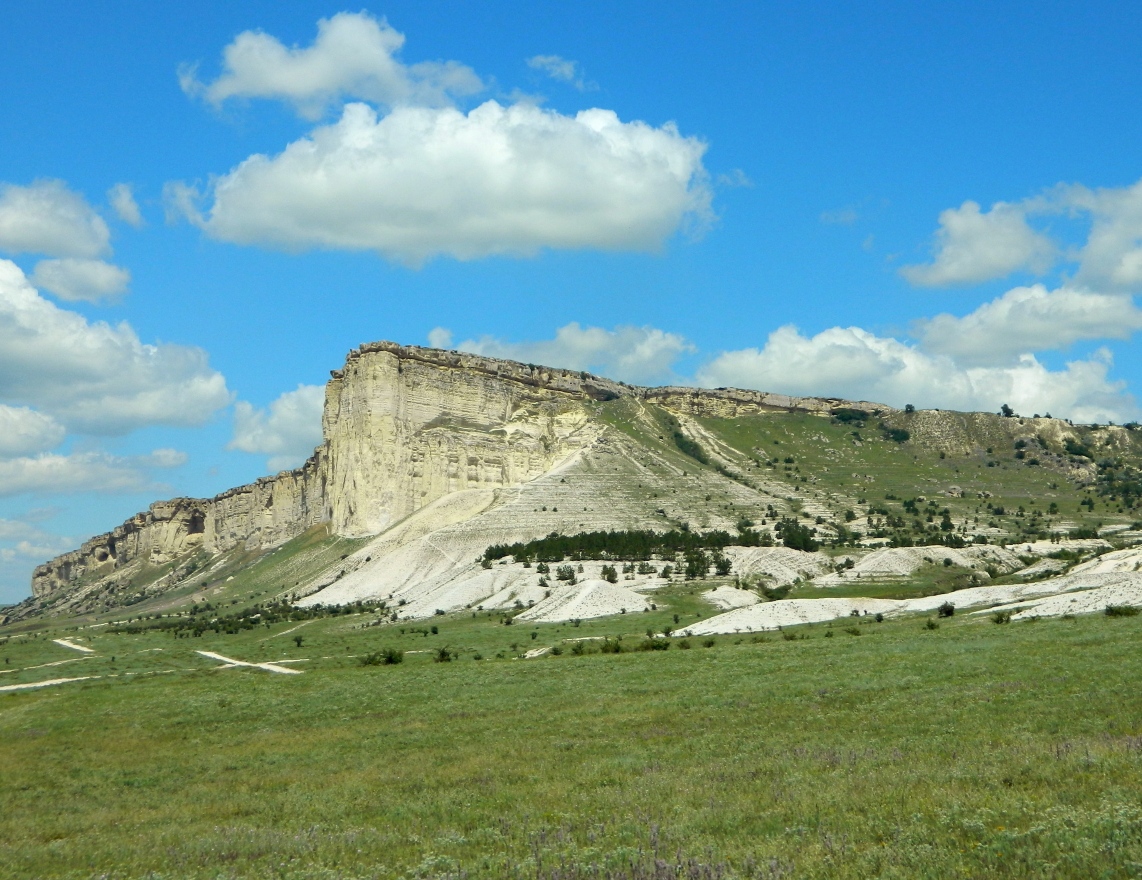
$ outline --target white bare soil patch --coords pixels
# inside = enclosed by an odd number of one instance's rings
[[[81,681],[96,679],[102,676],[85,676],[83,677],[53,679],[30,683],[19,684],[0,686],[0,692],[7,692],[40,688]]]
[[[96,653],[92,648],[76,644],[66,639],[52,639],[53,642],[67,648],[85,653],[91,654]]]
[[[750,590],[736,588],[729,586],[720,586],[701,594],[702,598],[716,607],[728,610],[750,606],[756,604],[760,601],[758,595]]]
[[[540,622],[556,622],[600,617],[649,610],[651,603],[646,597],[629,589],[601,580],[588,580],[583,582],[554,589],[551,596],[539,602],[533,607],[518,615],[516,619]]]
[[[742,576],[763,575],[777,585],[790,584],[799,579],[807,580],[822,575],[831,570],[832,562],[824,553],[816,552],[810,553],[783,547],[728,547],[724,554],[732,560],[734,573]]]
[[[873,551],[856,562],[853,568],[816,578],[814,582],[817,586],[825,587],[850,584],[861,579],[881,580],[907,577],[926,565],[943,564],[943,560],[950,559],[953,565],[981,570],[987,567],[993,567],[1003,573],[1015,572],[1024,566],[1016,554],[1002,547],[989,545],[975,545],[961,549],[955,549],[938,546],[927,546],[907,548],[884,548]]]
[[[701,635],[768,631],[801,624],[822,622],[853,616],[854,611],[860,615],[892,612],[898,604],[892,600],[852,598],[833,598],[829,599],[806,599],[782,600],[736,609],[689,626],[680,631],[678,635]]]
[[[903,600],[857,598],[845,599],[795,599],[759,604],[727,612],[689,626],[679,634],[697,635],[768,631],[797,624],[823,622],[859,615],[882,613],[887,616],[931,612],[948,602],[958,610],[983,607],[988,610],[1013,610],[1013,619],[1032,617],[1101,612],[1109,605],[1142,606],[1142,570],[1101,570],[1115,565],[1114,559],[1102,564],[1101,558],[1085,564],[1066,575],[1032,583],[976,587],[932,596]],[[1122,551],[1118,565],[1133,564],[1125,554],[1135,554],[1135,559],[1142,558],[1142,550]]]
[[[1121,606],[1142,607],[1142,574],[1125,573],[1116,577],[1113,581],[1092,589],[1054,595],[1029,604],[1003,607],[998,610],[1012,610],[1012,620],[1025,619],[1035,617],[1048,617],[1103,612],[1109,606]]]
[[[301,670],[290,669],[272,662],[251,663],[229,658],[214,652],[198,650],[197,653],[208,658],[222,662],[224,665],[216,668],[221,669],[241,667],[257,668],[276,673],[296,675],[301,674]],[[304,662],[298,660],[280,662]]]

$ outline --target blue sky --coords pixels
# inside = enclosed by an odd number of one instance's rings
[[[630,382],[731,385],[948,408],[1049,412],[1083,421],[1134,420],[1141,361],[1132,340],[1142,321],[1132,299],[1142,285],[1142,68],[1135,41],[1142,15],[1128,4],[680,4],[391,3],[364,9],[319,3],[39,3],[8,7],[2,15],[0,89],[0,603],[25,597],[32,566],[168,496],[206,496],[301,460],[319,439],[320,386],[352,346],[378,339],[440,345],[601,372]]]

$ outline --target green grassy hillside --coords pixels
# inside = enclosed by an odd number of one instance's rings
[[[657,594],[658,610],[573,625],[507,625],[500,614],[440,616],[420,625],[374,625],[371,612],[283,621],[229,634],[70,628],[0,637],[0,688],[51,678],[84,678],[52,689],[0,692],[0,833],[5,841],[3,876],[160,878],[635,877],[1130,877],[1142,866],[1142,699],[1138,696],[1142,618],[1097,616],[996,626],[987,615],[958,615],[929,630],[923,618],[801,627],[763,637],[669,640],[666,650],[637,650],[651,630],[713,614],[691,583]],[[251,663],[277,661],[299,675],[222,664],[197,650]],[[405,652],[397,665],[361,665],[360,659],[388,647]],[[555,646],[561,654],[514,660],[531,648]],[[57,637],[92,650],[82,654],[51,641]],[[601,654],[602,636],[626,650]]]

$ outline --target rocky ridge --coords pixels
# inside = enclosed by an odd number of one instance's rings
[[[456,352],[376,341],[349,352],[343,369],[333,371],[327,387],[323,418],[323,443],[304,465],[206,499],[180,498],[158,502],[113,530],[36,568],[32,582],[33,599],[43,604],[80,590],[90,592],[125,584],[146,568],[167,565],[198,551],[214,556],[239,548],[254,550],[274,547],[323,522],[334,535],[352,537],[376,535],[443,498],[462,492],[490,492],[529,483],[605,440],[606,429],[589,414],[589,403],[627,398],[657,406],[680,417],[713,416],[726,418],[763,412],[804,412],[826,414],[836,407],[856,407],[889,418],[895,411],[885,405],[828,398],[805,398],[745,390],[631,386],[579,371],[558,369]]]

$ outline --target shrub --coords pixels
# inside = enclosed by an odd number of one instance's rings
[[[610,565],[604,565],[601,570],[601,574],[603,579],[610,583],[617,583],[618,579],[618,574],[614,566]]]
[[[813,537],[813,530],[791,518],[786,518],[777,523],[775,530],[780,532],[783,544],[790,549],[812,552],[819,549],[819,544]]]
[[[714,647],[717,641],[713,638],[708,638],[702,641],[703,647],[710,648]]]
[[[1009,609],[1004,611],[998,611],[991,615],[991,619],[997,624],[1006,624],[1010,623],[1012,613]]]
[[[862,631],[856,626],[845,628],[845,632],[849,634],[854,636],[858,636],[862,635]]]
[[[661,651],[668,650],[670,646],[670,642],[664,638],[657,638],[649,637],[636,646],[636,650],[643,651]]]
[[[931,618],[928,618],[925,623],[925,628],[930,631],[938,629],[940,625],[937,621]]]
[[[453,652],[446,646],[443,646],[437,649],[433,657],[435,662],[450,662],[458,656],[457,654]]]
[[[703,464],[708,464],[709,460],[705,451],[701,445],[676,429],[672,433],[672,439],[680,451]]]
[[[947,601],[938,607],[937,612],[939,617],[944,618],[949,618],[953,616],[955,612],[955,607],[953,603]]]
[[[586,652],[585,643],[582,641],[577,641],[571,644],[571,654],[575,656],[583,656]]]
[[[305,637],[301,635],[297,635],[292,638],[298,648],[302,646]]]
[[[1106,616],[1111,617],[1124,617],[1135,616],[1140,613],[1140,609],[1134,606],[1122,605],[1107,605],[1105,609]]]
[[[623,652],[623,648],[619,640],[606,637],[600,646],[601,652],[605,654],[618,654]]]
[[[677,642],[678,649],[683,650],[687,650],[691,648],[691,642],[687,639],[682,639]]]
[[[551,647],[550,652],[553,656],[559,656],[563,654],[563,648],[559,645],[555,645]]]

